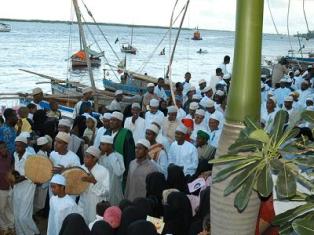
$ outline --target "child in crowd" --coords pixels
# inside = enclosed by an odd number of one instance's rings
[[[97,130],[97,120],[91,116],[88,116],[86,119],[86,126],[87,126],[83,134],[83,137],[85,141],[85,144],[89,145],[87,146],[93,145],[93,144]]]
[[[96,217],[94,221],[89,224],[89,228],[91,231],[93,226],[97,221],[101,221],[103,220],[103,216],[107,208],[109,208],[111,206],[109,202],[104,200],[102,201],[98,203],[97,202],[96,209]]]
[[[49,104],[50,108],[51,109],[47,112],[47,116],[51,118],[61,119],[61,113],[58,109],[59,107],[58,103],[54,100],[51,100]]]

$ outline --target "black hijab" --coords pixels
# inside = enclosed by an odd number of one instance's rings
[[[89,235],[91,234],[90,231],[83,218],[80,214],[73,213],[71,214],[70,214],[64,219],[59,235]]]
[[[168,171],[167,184],[168,188],[173,188],[177,189],[182,192],[188,193],[188,188],[187,184],[186,179],[183,172],[183,167],[180,167],[175,165],[171,165],[168,167]]]
[[[185,194],[181,192],[173,192],[168,196],[166,205],[164,205],[164,220],[165,224],[164,233],[168,233],[176,235],[187,235],[188,233],[192,218],[192,210],[191,205],[189,200]]]
[[[130,224],[138,220],[145,219],[146,219],[143,215],[142,211],[139,211],[137,207],[133,206],[128,206],[127,209],[126,207],[122,213],[121,222],[119,229],[117,231],[117,235],[126,235],[128,227]]]
[[[115,234],[113,229],[107,222],[103,221],[97,221],[93,226],[91,231],[91,235],[113,235]]]
[[[133,204],[138,210],[141,214],[142,212],[142,216],[144,219],[148,215],[152,216],[153,214],[153,201],[149,199],[145,198],[143,198],[139,197],[139,198],[134,199]]]
[[[157,232],[155,226],[150,222],[143,220],[138,220],[129,225],[127,235],[157,235]]]

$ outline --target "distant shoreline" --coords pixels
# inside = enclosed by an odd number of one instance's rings
[[[72,23],[77,24],[77,22],[66,21],[58,20],[46,20],[32,19],[28,20],[24,19],[16,19],[0,18],[0,21],[19,22],[23,22],[42,23],[53,23],[68,24]],[[97,22],[97,26],[98,25],[109,26],[120,26],[125,27],[144,28],[150,28],[165,29],[169,29],[169,27],[164,26],[144,25],[135,25],[119,23],[109,23]],[[229,32],[233,32],[234,34],[234,31],[228,30],[217,30],[205,29],[199,28],[199,30],[204,31],[214,31]],[[194,28],[190,28],[184,27],[181,29],[186,30],[195,30]],[[89,25],[95,25],[96,23],[90,22],[86,23]],[[173,27],[174,29],[178,29],[178,27]]]

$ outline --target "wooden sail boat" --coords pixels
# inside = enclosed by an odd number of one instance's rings
[[[136,48],[132,46],[133,40],[133,28],[132,26],[131,39],[131,43],[122,43],[121,48],[121,52],[132,54],[134,54],[135,55],[137,51],[137,49]]]
[[[198,31],[198,27],[197,27],[193,34],[193,37],[190,39],[195,40],[202,40],[202,38],[199,29]]]

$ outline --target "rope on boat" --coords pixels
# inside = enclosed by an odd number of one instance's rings
[[[287,29],[289,41],[291,52],[293,50],[292,45],[290,34],[289,25],[289,20],[290,10],[290,6],[291,0],[288,1],[288,5],[287,20]]]
[[[267,3],[268,7],[272,22],[274,26],[275,30],[277,34],[278,36],[279,34],[279,32],[275,23],[272,12],[270,7],[269,0],[267,0]]]
[[[305,7],[305,0],[303,0],[303,11],[304,17],[306,24],[306,28],[307,26],[308,33],[310,33],[310,29],[309,28],[306,14]]]

